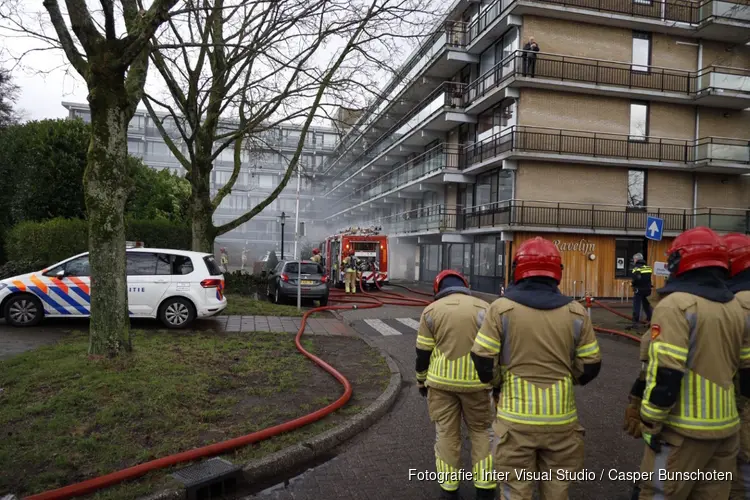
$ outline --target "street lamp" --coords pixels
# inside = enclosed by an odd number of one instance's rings
[[[282,212],[278,219],[280,223],[281,227],[281,258],[280,260],[284,261],[284,228],[285,224],[286,216],[285,212]]]

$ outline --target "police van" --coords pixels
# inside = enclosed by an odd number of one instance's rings
[[[178,250],[136,247],[126,249],[127,271],[128,311],[131,318],[158,318],[167,328],[185,328],[197,318],[205,318],[218,314],[226,308],[227,300],[224,294],[224,277],[212,254]],[[89,317],[92,288],[89,269],[89,257],[87,252],[72,257],[40,271],[0,280],[0,311],[8,324],[19,327],[36,325],[45,317]]]

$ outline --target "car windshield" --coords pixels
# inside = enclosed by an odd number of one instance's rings
[[[320,266],[314,263],[303,263],[301,269],[301,274],[323,274]],[[297,262],[287,263],[285,268],[285,272],[291,274],[295,274],[300,273]]]

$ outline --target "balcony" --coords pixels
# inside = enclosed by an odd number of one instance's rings
[[[395,124],[385,132],[355,160],[342,168],[334,175],[333,180],[338,179],[345,173],[350,172],[355,175],[365,169],[376,159],[387,152],[394,156],[406,156],[432,142],[442,134],[462,123],[476,123],[476,118],[466,115],[461,108],[463,96],[463,84],[452,82],[445,82],[415,106]],[[397,144],[402,147],[396,149]]]
[[[740,2],[713,0],[697,2],[674,0],[496,0],[485,7],[481,16],[464,26],[460,36],[465,42],[467,52],[479,53],[492,43],[493,39],[507,29],[510,24],[518,24],[518,16],[535,15],[585,22],[596,22],[603,25],[658,32],[736,43],[745,43],[750,29],[750,6]],[[458,25],[453,31],[460,32]]]
[[[618,134],[608,134],[584,131],[552,129],[541,127],[514,126],[483,141],[467,146],[464,151],[465,172],[475,174],[502,164],[503,160],[520,159],[605,165],[649,167],[654,168],[688,170],[703,172],[741,174],[750,172],[750,141],[737,139],[713,137],[701,138],[696,141],[651,137],[636,137]]]
[[[381,226],[384,233],[390,236],[408,235],[415,236],[422,234],[449,232],[454,232],[461,229],[462,216],[457,208],[448,208],[443,205],[433,205],[396,214],[395,214],[372,221],[372,224]]]
[[[647,218],[651,216],[658,217],[664,220],[663,233],[672,236],[688,229],[699,226],[706,226],[720,232],[733,232],[750,233],[750,210],[713,208],[687,209],[630,209],[625,207],[600,204],[559,203],[549,202],[512,200],[465,208],[464,214],[463,228],[470,232],[481,232],[488,229],[494,230],[511,229],[519,230],[537,228],[554,228],[564,230],[578,230],[588,232],[614,232],[643,235],[645,231]]]
[[[344,136],[334,150],[339,156],[331,165],[337,163],[345,154],[347,150],[364,137],[367,132],[380,121],[387,121],[390,109],[394,105],[411,97],[424,95],[431,90],[430,81],[424,78],[443,80],[451,77],[467,64],[479,63],[478,56],[467,54],[463,48],[465,44],[463,24],[447,20],[441,27],[433,32],[399,70],[399,72],[380,94],[385,97],[377,99],[367,108],[360,119]]]
[[[625,63],[547,53],[538,53],[533,78],[525,72],[525,51],[515,51],[494,67],[465,88],[463,104],[467,112],[473,114],[480,113],[503,99],[506,94],[503,90],[509,87],[529,87],[559,90],[567,88],[577,92],[585,89],[586,93],[681,103],[693,103],[706,106],[742,109],[750,107],[750,70],[746,69],[712,66],[693,72],[655,67],[645,67]]]
[[[340,198],[333,204],[332,212],[338,215],[362,204],[371,202],[397,192],[419,190],[421,183],[432,179],[443,180],[438,175],[448,168],[458,169],[460,156],[460,147],[456,145],[441,144],[406,162],[354,191],[351,195]]]

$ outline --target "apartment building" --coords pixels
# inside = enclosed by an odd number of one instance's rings
[[[384,92],[388,97],[367,107],[321,170],[331,188],[324,196],[336,201],[326,221],[331,228],[376,224],[389,233],[399,256],[390,273],[430,282],[441,269],[453,268],[469,276],[473,288],[494,293],[507,284],[511,257],[520,243],[539,234],[554,241],[562,253],[565,267],[562,289],[567,294],[617,297],[627,292],[632,255],[640,251],[650,263],[666,261],[665,251],[677,233],[700,224],[722,231],[749,232],[750,194],[746,175],[750,170],[750,4],[713,0],[698,3],[670,0],[457,0],[444,22],[407,61],[401,72],[407,77],[390,82]],[[664,219],[664,238],[659,243],[645,239],[647,215]],[[532,36],[540,48],[533,60],[523,48]]]
[[[224,198],[214,215],[214,224],[219,225],[229,222],[251,209],[268,196],[278,185],[297,147],[300,136],[300,128],[290,127],[280,127],[265,136],[263,141],[267,148],[242,152],[242,170],[231,195]],[[281,225],[279,219],[282,213],[286,214],[284,245],[284,256],[293,256],[294,245],[297,180],[294,176],[278,198],[263,210],[259,215],[236,229],[217,238],[215,247],[227,247],[230,257],[230,267],[238,267],[241,262],[241,252],[246,248],[248,264],[262,257],[268,251],[273,250],[280,254],[281,248]],[[316,213],[315,198],[312,189],[312,177],[316,168],[320,168],[339,142],[339,134],[335,129],[323,127],[314,127],[308,131],[303,154],[300,182],[300,220],[303,231],[308,232],[323,215]],[[180,175],[186,174],[183,167],[169,149],[156,126],[146,111],[138,111],[129,125],[128,134],[129,154],[142,158],[147,165],[158,170],[169,169]],[[216,159],[212,175],[212,188],[213,194],[228,182],[234,166],[232,149],[225,149]],[[63,102],[71,117],[79,117],[86,121],[91,121],[87,104]],[[164,127],[175,131],[175,138],[179,137],[171,118],[164,118]],[[226,127],[234,126],[229,122]]]

